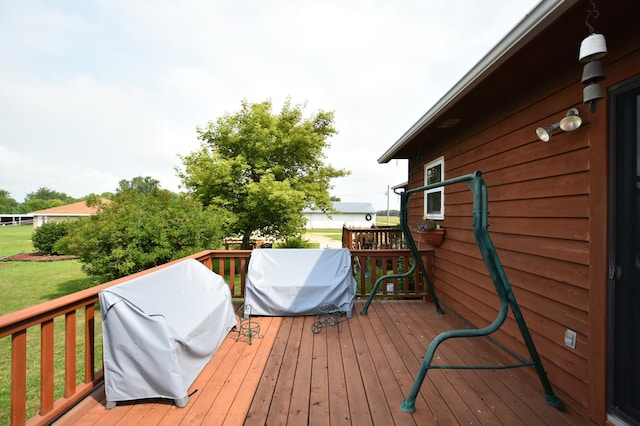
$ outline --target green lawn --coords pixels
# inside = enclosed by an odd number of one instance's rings
[[[342,239],[342,229],[324,229],[319,228],[315,229],[311,229],[306,231],[306,233],[321,235],[325,237],[330,238],[337,241],[341,241]]]
[[[64,261],[41,262],[0,262],[0,316],[15,311],[82,290],[98,283],[95,279],[87,276],[81,269],[81,264],[76,260],[62,260]],[[0,228],[0,258],[22,252],[33,252],[34,250],[30,239],[32,232],[31,226],[5,226]]]
[[[390,216],[388,219],[388,224],[387,221],[387,216],[382,216],[378,215],[377,217],[376,215],[376,225],[379,226],[394,226],[399,224],[399,217],[397,216]]]
[[[22,226],[4,226],[0,227],[0,259],[6,256],[17,254],[23,252],[30,252],[34,251],[31,239],[33,229],[31,225],[26,225]]]
[[[0,316],[12,312],[75,292],[94,285],[98,282],[82,272],[80,263],[76,259],[50,262],[12,262],[0,261]],[[37,413],[39,396],[40,356],[39,327],[32,327],[27,331],[28,349],[27,363],[28,367],[27,392],[28,403],[27,408],[29,417]],[[0,258],[22,252],[34,252],[31,242],[32,230],[31,226],[0,226]],[[0,338],[0,425],[9,424],[10,382],[10,337]],[[64,318],[59,318],[54,321],[56,346],[55,355],[55,392],[58,397],[63,394],[64,378]],[[82,373],[84,368],[83,327],[83,311],[78,311],[78,346],[76,357],[78,361],[77,371],[78,383],[83,379]],[[101,348],[101,336],[100,313],[96,315],[96,343]],[[101,355],[96,364],[101,366]]]
[[[0,315],[2,315],[73,293],[97,284],[96,280],[86,275],[82,270],[78,260],[64,260],[63,261],[41,262],[0,262],[0,293],[2,297],[0,301]]]

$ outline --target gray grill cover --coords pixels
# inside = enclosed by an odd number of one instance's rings
[[[324,304],[334,304],[350,317],[355,298],[356,283],[351,272],[351,255],[349,249],[257,249],[252,252],[246,280],[245,303],[251,306],[251,313],[257,315],[281,316],[294,315],[314,315],[318,307]]]
[[[105,391],[108,405],[119,401],[157,397],[181,400],[186,404],[188,389],[230,331],[237,323],[229,288],[223,279],[196,260],[190,259],[99,292],[103,323]]]

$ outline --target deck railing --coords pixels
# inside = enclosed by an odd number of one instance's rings
[[[353,228],[344,226],[342,230],[342,246],[351,250],[384,249],[400,249],[407,248],[404,241],[403,231],[399,228],[395,226],[384,226],[369,228]]]
[[[98,294],[101,290],[162,269],[179,261],[175,261],[38,305],[0,317],[0,339],[10,337],[11,367],[10,393],[11,405],[9,422],[14,425],[49,423],[81,400],[103,382],[101,343],[100,334],[100,317],[95,314],[99,309]],[[409,250],[352,250],[353,271],[358,284],[357,297],[366,297],[377,278],[390,272],[404,272],[410,267],[411,259]],[[199,261],[225,279],[235,299],[242,299],[244,295],[246,275],[251,251],[208,250],[188,257]],[[427,298],[427,293],[423,279],[418,275],[410,278],[394,279],[387,282],[377,296],[381,298]],[[28,347],[37,354],[28,354],[27,330],[39,329],[40,340],[35,349]],[[39,378],[35,387],[28,381],[28,371],[35,367],[28,361],[34,358],[39,359]],[[39,394],[39,410],[35,415],[27,409],[27,394]],[[56,372],[54,368],[56,357],[64,356],[63,372]],[[423,251],[423,263],[430,269],[432,251]],[[54,321],[63,323],[61,333],[55,333]],[[63,392],[58,391],[60,384],[56,384],[56,373],[61,377]],[[59,355],[60,348],[64,348],[64,355]],[[81,378],[76,377],[79,369]],[[1,424],[8,419],[0,419]]]
[[[365,298],[369,296],[373,285],[379,277],[390,274],[397,274],[407,272],[414,262],[408,249],[382,249],[374,250],[366,249],[364,250],[351,250],[352,258],[352,268],[358,287],[356,293],[358,297]],[[415,297],[424,298],[429,297],[425,281],[418,267],[416,273],[410,277],[390,279],[383,284],[375,298],[411,298]],[[420,255],[429,275],[433,278],[432,263],[433,250],[421,250]]]

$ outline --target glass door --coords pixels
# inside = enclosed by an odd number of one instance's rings
[[[611,121],[610,132],[611,155],[610,162],[610,188],[609,299],[609,339],[608,400],[609,412],[634,425],[640,425],[640,128],[640,78],[635,78],[616,87],[611,90],[610,117]]]

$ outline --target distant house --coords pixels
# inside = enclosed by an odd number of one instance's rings
[[[87,206],[86,201],[78,202],[52,208],[36,211],[29,214],[33,216],[33,227],[36,229],[46,223],[57,222],[66,222],[96,214],[99,207],[97,206],[91,207]],[[111,200],[101,199],[102,203],[107,203]]]
[[[376,211],[371,203],[361,202],[334,202],[333,206],[336,211],[325,213],[321,211],[308,209],[302,210],[307,221],[306,229],[314,229],[341,228],[345,225],[352,227],[370,227],[376,223]]]
[[[29,214],[0,214],[0,226],[11,225],[28,225],[33,223],[33,216]]]
[[[636,0],[599,1],[543,0],[506,37],[380,157],[379,163],[408,158],[408,190],[481,171],[488,187],[490,232],[551,381],[569,409],[583,411],[597,424],[640,424],[640,154],[640,3]],[[478,328],[497,317],[495,290],[482,260],[471,229],[474,216],[471,193],[464,182],[415,194],[408,204],[409,223],[427,215],[446,229],[445,242],[434,252],[433,279],[438,297]],[[608,52],[599,63],[579,62],[579,48],[592,30],[605,36]],[[526,353],[514,320],[510,318],[494,336],[520,353]],[[562,120],[576,108],[583,120],[580,127],[562,125]],[[601,64],[605,75],[592,71]],[[600,52],[594,42],[588,52]],[[585,97],[599,102],[584,104]]]

